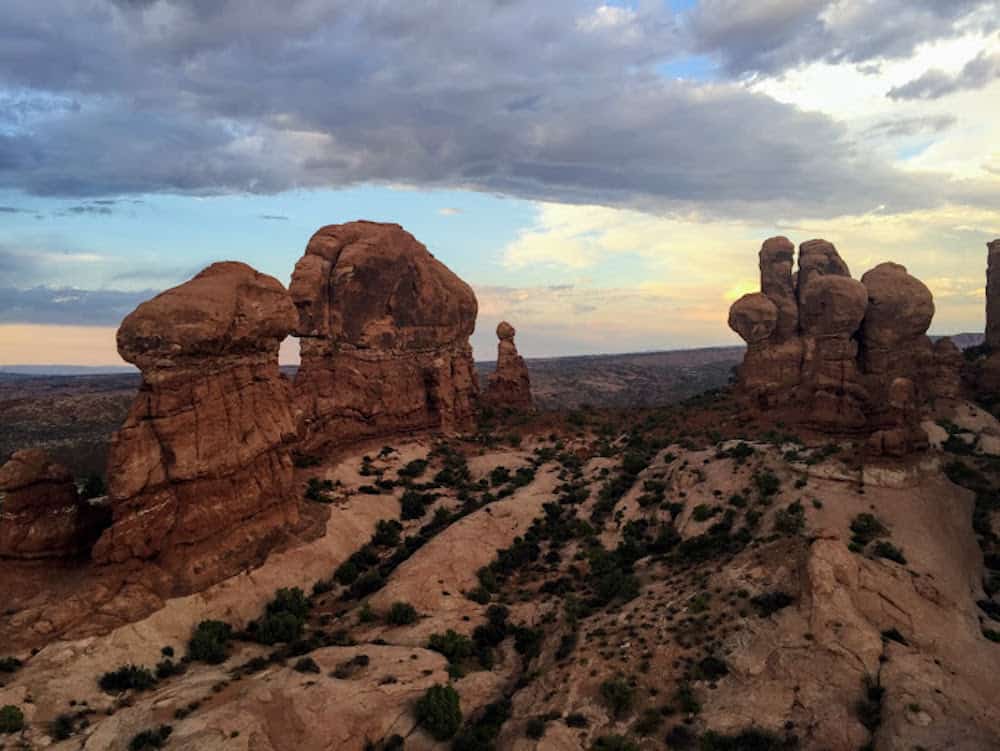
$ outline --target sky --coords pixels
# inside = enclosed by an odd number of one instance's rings
[[[367,0],[45,0],[0,1],[0,364],[120,365],[113,338],[117,325],[137,304],[221,259],[242,260],[286,283],[311,234],[322,225],[362,219],[399,222],[475,289],[481,309],[473,342],[477,359],[494,357],[496,322],[512,321],[521,353],[533,357],[739,344],[725,323],[729,304],[757,286],[757,253],[764,238],[782,233],[797,243],[820,236],[835,243],[856,277],[885,259],[902,263],[933,290],[937,309],[932,334],[983,330],[985,242],[1000,235],[1000,0],[641,0],[607,3],[584,0]],[[295,341],[282,348],[282,361],[296,361]]]

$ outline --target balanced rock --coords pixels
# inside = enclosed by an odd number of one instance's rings
[[[55,463],[40,448],[16,451],[9,461],[0,468],[0,495],[4,496],[0,509],[0,557],[28,559],[70,556],[87,553],[100,533],[103,514],[79,498],[74,480],[68,469]]]
[[[323,227],[313,235],[291,278],[290,292],[299,313],[296,334],[300,339],[301,363],[295,382],[296,401],[303,418],[303,450],[312,451],[370,436],[394,434],[421,429],[464,429],[471,425],[478,389],[469,338],[474,328],[478,306],[473,290],[399,225],[358,221]]]
[[[278,370],[278,347],[298,322],[294,305],[281,283],[239,262],[215,263],[189,281],[142,304],[125,319],[117,333],[119,354],[142,370],[142,384],[123,427],[114,435],[110,448],[108,478],[114,521],[94,548],[94,559],[104,563],[150,558],[172,574],[179,590],[191,590],[257,562],[296,518],[297,504],[290,500],[293,467],[288,448],[296,433],[289,384]]]
[[[531,410],[533,406],[528,369],[523,358],[519,355],[514,340],[515,328],[503,320],[497,327],[498,345],[497,369],[489,376],[485,397],[486,402],[496,407],[514,410]]]
[[[777,343],[796,336],[798,329],[798,309],[792,271],[794,262],[794,246],[788,238],[781,236],[765,240],[759,255],[761,282],[761,292],[770,299],[777,309],[778,313],[773,337]]]

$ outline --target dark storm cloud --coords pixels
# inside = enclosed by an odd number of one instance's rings
[[[0,186],[43,195],[84,198],[152,192],[211,194],[341,186],[369,182],[472,189],[554,201],[599,203],[661,211],[697,203],[705,213],[729,214],[798,211],[814,215],[866,211],[882,203],[895,212],[951,200],[996,201],[996,194],[980,184],[957,184],[937,175],[904,177],[868,154],[829,118],[798,110],[732,84],[663,80],[654,66],[699,48],[721,57],[730,70],[774,69],[816,57],[867,60],[878,48],[901,53],[936,29],[947,35],[975,2],[909,2],[864,22],[868,9],[832,26],[819,18],[826,2],[726,3],[706,0],[689,20],[679,21],[656,3],[630,11],[585,0],[396,3],[295,0],[279,4],[257,0],[99,2],[7,0],[0,36],[0,84],[19,92],[30,126],[0,129]]]
[[[731,74],[775,73],[804,64],[821,61],[833,63],[864,63],[868,69],[881,58],[908,57],[922,42],[951,37],[970,29],[988,30],[997,27],[998,0],[881,0],[877,2],[839,2],[835,0],[771,0],[756,2],[741,0],[701,0],[689,16],[690,29],[698,48],[704,52],[717,55]]]
[[[936,99],[959,91],[983,88],[996,78],[1000,78],[1000,54],[990,55],[984,52],[969,62],[956,74],[951,74],[935,69],[930,70],[919,77],[901,86],[891,89],[887,95],[894,99]]]
[[[0,323],[18,323],[116,326],[140,303],[157,294],[152,290],[129,292],[113,290],[86,290],[70,288],[55,289],[46,287],[37,287],[25,289],[13,287],[0,287]]]

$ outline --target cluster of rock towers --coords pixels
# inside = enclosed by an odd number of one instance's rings
[[[68,473],[40,456],[18,456],[0,471],[0,488],[9,495],[0,529],[0,556],[68,555],[90,547],[96,563],[122,563],[153,560],[173,577],[175,589],[188,592],[260,558],[297,519],[292,450],[317,454],[370,437],[424,430],[462,430],[471,428],[479,399],[518,410],[532,407],[527,370],[513,344],[513,327],[503,322],[498,329],[501,361],[486,393],[480,397],[470,343],[478,308],[474,292],[401,226],[360,221],[323,227],[313,235],[295,268],[288,291],[275,279],[238,262],[215,263],[189,281],[142,304],[124,320],[117,334],[119,354],[142,371],[142,384],[122,428],[113,437],[109,453],[108,496],[112,518],[106,530],[90,526]],[[293,383],[278,371],[278,347],[289,334],[300,339],[301,365]],[[56,512],[63,521],[49,540],[37,533],[38,521]],[[17,494],[23,485],[44,490],[45,503],[23,504]],[[28,461],[37,471],[33,474],[22,467]]]
[[[821,430],[867,435],[872,452],[900,455],[925,445],[926,438],[919,426],[921,406],[934,399],[952,399],[960,396],[962,355],[949,338],[933,341],[925,334],[935,313],[931,291],[898,263],[881,263],[856,281],[832,244],[824,240],[812,240],[799,245],[798,270],[793,273],[795,247],[785,236],[766,239],[760,251],[761,291],[743,296],[730,307],[729,324],[747,343],[747,352],[738,373],[738,391],[755,406],[780,413],[789,424],[804,424]]]

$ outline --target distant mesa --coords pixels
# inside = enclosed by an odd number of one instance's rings
[[[497,367],[490,375],[484,397],[484,402],[495,408],[517,411],[529,411],[533,409],[530,380],[526,363],[517,350],[514,340],[516,329],[506,321],[502,321],[497,327],[498,347]]]
[[[364,221],[322,227],[312,237],[292,276],[290,291],[299,315],[295,333],[300,338],[301,362],[295,381],[295,402],[302,418],[302,448],[314,451],[370,437],[430,429],[459,430],[471,427],[479,390],[469,339],[475,327],[478,304],[472,289],[399,225]]]
[[[960,390],[960,352],[947,338],[932,344],[926,333],[935,312],[931,291],[898,263],[882,263],[855,280],[833,244],[821,239],[806,241],[799,246],[797,273],[793,273],[794,246],[786,237],[766,239],[760,251],[761,292],[744,295],[730,309],[729,326],[747,342],[747,351],[738,373],[738,392],[757,408],[782,412],[789,422],[829,431],[868,435],[872,452],[899,455],[927,445],[920,426],[920,406],[929,400],[958,397]]]

